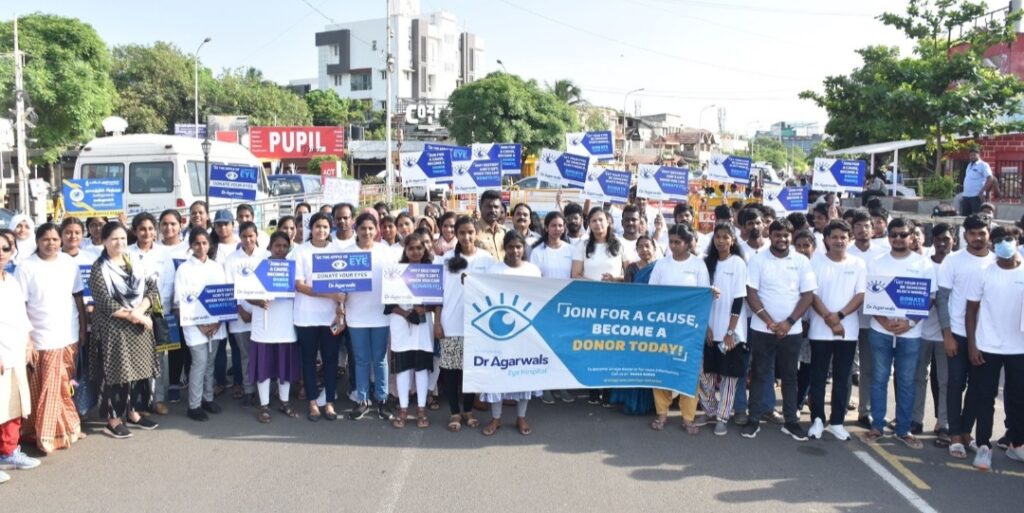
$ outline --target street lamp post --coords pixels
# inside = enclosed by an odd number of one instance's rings
[[[717,107],[715,103],[702,108],[699,113],[698,120],[698,135],[699,139],[698,148],[698,160],[700,160],[700,153],[703,146],[703,138],[702,117],[704,112],[709,109]]]
[[[194,81],[195,79],[194,88],[194,137],[198,138],[199,133],[198,124],[198,108],[199,94],[198,90],[199,82],[199,77],[198,54],[202,47],[207,43],[211,41],[211,37],[206,37],[199,46],[198,46],[194,56]]]
[[[209,155],[212,144],[208,136],[202,141],[201,146],[204,157],[205,195],[206,208],[207,212],[210,212],[210,205],[209,188],[210,176]]]
[[[750,142],[750,154],[752,163],[754,159],[754,152],[757,132],[755,131],[754,136],[751,137]],[[759,120],[755,120],[748,123],[746,127],[745,131],[752,125],[761,123]]]
[[[505,66],[502,60],[501,59],[497,59],[496,62],[502,69],[505,74],[508,74],[507,68]]]
[[[627,133],[627,128],[628,124],[626,114],[628,96],[635,93],[643,92],[646,88],[639,88],[627,92],[624,96],[624,100],[622,112],[622,128],[623,138],[622,163],[623,169],[626,170],[626,159],[627,147],[629,140]]]

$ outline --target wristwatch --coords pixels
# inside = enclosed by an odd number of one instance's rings
[[[840,320],[841,320],[845,319],[846,315],[846,314],[841,311],[838,311],[836,314],[839,319]]]
[[[735,336],[735,330],[731,329],[730,329],[726,332],[726,336]]]

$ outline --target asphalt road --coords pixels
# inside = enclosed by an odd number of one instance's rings
[[[532,400],[528,414],[535,431],[531,437],[520,436],[514,429],[514,408],[506,408],[506,426],[490,439],[468,428],[456,434],[445,431],[446,408],[430,414],[432,426],[421,430],[410,421],[402,432],[379,420],[312,422],[275,415],[270,425],[258,424],[254,408],[243,408],[225,397],[217,399],[226,411],[203,424],[187,419],[182,403],[173,406],[170,416],[156,417],[162,425],[152,432],[137,430],[130,440],[113,440],[102,435],[99,421],[88,422],[90,436],[70,449],[50,455],[35,471],[12,471],[13,480],[0,486],[0,500],[6,512],[103,512],[307,511],[416,512],[486,510],[499,512],[596,511],[832,511],[855,512],[934,511],[1019,511],[1024,500],[1024,466],[996,450],[993,472],[983,474],[969,467],[970,461],[954,461],[925,438],[925,450],[911,450],[892,438],[870,447],[857,440],[838,442],[827,434],[823,440],[798,443],[781,434],[775,424],[765,424],[755,440],[746,440],[733,425],[727,437],[715,437],[707,427],[697,437],[684,434],[675,410],[664,432],[648,429],[649,418],[632,417],[580,402],[547,406]],[[1002,410],[997,408],[997,436],[1002,434]]]

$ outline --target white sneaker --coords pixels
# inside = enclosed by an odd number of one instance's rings
[[[1006,450],[1006,455],[1009,459],[1020,462],[1024,462],[1024,445],[1017,447],[1013,447],[1011,444]]]
[[[0,483],[4,483],[10,480],[11,479],[10,475],[3,471],[0,471]]]
[[[824,430],[823,421],[819,418],[815,418],[812,424],[807,433],[810,438],[821,439],[822,434]]]
[[[988,446],[979,446],[973,462],[973,466],[982,471],[988,471],[991,469],[992,451]]]
[[[850,434],[847,432],[842,424],[837,425],[830,425],[825,429],[832,435],[839,440],[844,441],[848,441],[850,438]]]

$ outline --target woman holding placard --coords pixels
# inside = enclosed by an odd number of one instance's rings
[[[240,224],[239,231],[240,247],[227,256],[224,266],[226,279],[230,283],[234,283],[236,277],[253,272],[260,263],[269,256],[268,250],[257,247],[257,243],[259,234],[256,226],[253,222],[247,221]],[[253,309],[252,305],[245,301],[239,301],[237,308],[239,319],[228,322],[228,329],[229,336],[235,340],[234,348],[240,353],[240,371],[244,372],[249,366],[251,323]],[[243,384],[240,389],[237,384],[233,393],[233,398],[237,400],[242,399],[244,405],[256,402],[255,387],[252,380],[247,373],[243,375]]]
[[[208,421],[208,413],[216,414],[221,412],[221,407],[214,401],[214,356],[211,352],[228,336],[222,322],[212,322],[199,325],[183,326],[183,334],[191,355],[191,367],[189,373],[189,406],[187,414],[192,419],[198,421]],[[189,236],[189,243],[192,254],[190,258],[180,265],[177,271],[175,281],[175,305],[180,308],[183,303],[193,303],[199,301],[198,297],[208,285],[226,284],[223,267],[208,256],[210,237],[204,230],[193,230]],[[185,316],[181,311],[183,321]]]
[[[189,243],[181,239],[182,217],[175,209],[167,209],[160,214],[159,221],[160,239],[158,243],[167,253],[171,259],[174,270],[189,257]],[[186,347],[182,346],[177,349],[168,351],[168,390],[166,396],[168,403],[176,403],[180,401],[183,372],[187,373],[190,366],[190,354]],[[173,288],[174,274],[171,274],[172,292],[171,301],[164,304],[166,317],[168,309],[173,303]],[[179,325],[179,340],[185,340]]]
[[[402,304],[393,305],[389,304],[383,309],[389,318],[392,357],[396,376],[396,385],[400,408],[392,423],[395,428],[401,428],[405,425],[412,379],[415,377],[417,396],[417,408],[416,419],[417,427],[424,428],[430,426],[426,413],[428,394],[428,374],[433,368],[433,308],[420,305]],[[430,247],[430,241],[416,233],[406,237],[404,252],[399,264],[431,264],[433,260]]]
[[[278,379],[279,411],[288,417],[297,417],[297,413],[289,403],[290,384],[300,379],[300,357],[294,320],[294,300],[289,298],[279,298],[272,300],[250,300],[246,302],[252,306],[251,340],[247,371],[248,381],[255,383],[258,394],[260,409],[257,417],[260,423],[269,423],[271,418],[269,408],[271,379]],[[270,259],[285,260],[289,252],[292,235],[278,230],[270,236]]]
[[[313,255],[323,253],[340,253],[340,247],[331,241],[331,218],[328,214],[318,213],[310,217],[310,239],[294,250],[290,258],[296,262],[296,291],[293,314],[301,356],[302,372],[306,398],[310,401],[307,419],[313,422],[319,421],[321,416],[330,421],[338,419],[333,404],[336,396],[338,359],[340,338],[338,334],[344,329],[343,317],[338,318],[344,311],[345,293],[318,293],[313,291]],[[325,400],[324,411],[322,415],[316,400],[318,395],[316,367],[318,352],[322,360],[322,366],[326,370],[323,374]]]

